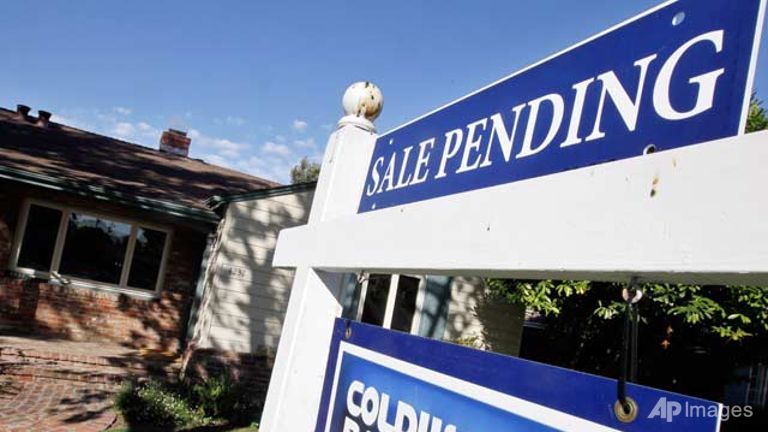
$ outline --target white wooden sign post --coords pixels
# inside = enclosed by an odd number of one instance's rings
[[[294,281],[260,428],[264,431],[298,431],[309,430],[313,427],[323,381],[333,320],[342,313],[338,295],[341,288],[341,273],[328,272],[309,266],[297,266]],[[375,127],[369,118],[375,119],[382,107],[383,99],[377,88],[366,83],[350,87],[345,95],[344,106],[347,115],[340,120],[337,128],[328,141],[312,206],[308,225],[321,225],[328,221],[352,216],[356,213],[368,162],[376,140]],[[378,104],[365,106],[372,94]],[[337,247],[332,243],[325,245],[329,252]]]
[[[666,3],[537,64],[384,135],[377,135],[372,122],[381,109],[382,96],[372,83],[358,83],[345,94],[345,116],[329,139],[308,225],[281,231],[273,264],[297,269],[261,425],[262,432],[311,432],[316,426],[335,318],[341,315],[339,296],[342,273],[362,271],[523,278],[660,281],[714,284],[768,284],[768,199],[764,189],[768,182],[768,132],[741,135],[747,110],[765,4],[763,0],[679,0]],[[610,52],[623,38],[632,38],[625,53]],[[562,78],[562,82],[540,82],[542,76]],[[563,70],[562,74],[543,73],[549,68]]]

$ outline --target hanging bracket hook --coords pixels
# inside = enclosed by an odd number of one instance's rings
[[[617,386],[617,401],[614,405],[614,413],[619,420],[625,423],[633,422],[636,417],[638,410],[637,403],[631,398],[627,396],[626,387],[627,382],[635,382],[637,378],[638,330],[639,315],[636,304],[643,298],[643,292],[638,286],[638,278],[633,276],[627,287],[622,290],[622,297],[625,303],[625,315],[621,357],[621,370]]]

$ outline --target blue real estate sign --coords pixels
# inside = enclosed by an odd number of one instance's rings
[[[484,432],[517,431],[665,431],[710,432],[718,431],[721,406],[716,403],[629,384],[627,392],[640,408],[637,418],[629,423],[622,423],[612,414],[617,395],[617,381],[609,379],[392,331],[369,325],[338,319],[335,325],[323,396],[315,432]]]
[[[664,4],[625,23],[424,116],[380,136],[375,145],[358,211],[360,213],[547,175],[578,168],[639,156],[650,151],[662,151],[740,134],[745,125],[765,0],[679,0]]]

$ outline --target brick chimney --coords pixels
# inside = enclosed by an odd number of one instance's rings
[[[169,128],[166,132],[165,130],[161,136],[159,149],[161,152],[173,154],[186,157],[188,154],[191,142],[191,138],[187,137],[187,133],[179,130]]]

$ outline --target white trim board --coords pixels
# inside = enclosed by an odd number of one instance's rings
[[[763,186],[768,184],[768,171],[764,166],[768,156],[768,132],[759,132],[547,176],[356,215],[346,216],[281,231],[273,264],[288,267],[304,266],[333,271],[355,271],[428,274],[454,274],[525,278],[575,278],[624,281],[635,275],[650,281],[738,284],[768,284],[768,205]]]

